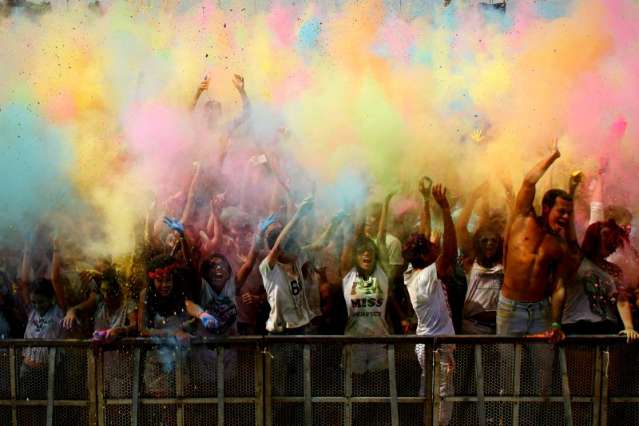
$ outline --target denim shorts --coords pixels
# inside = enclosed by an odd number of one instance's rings
[[[551,311],[549,298],[536,302],[521,302],[510,300],[500,293],[497,311],[497,335],[513,335],[517,336],[537,333],[547,331],[551,326]]]

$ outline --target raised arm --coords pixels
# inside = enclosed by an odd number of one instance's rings
[[[297,225],[302,217],[309,212],[313,205],[313,201],[312,197],[307,197],[301,204],[297,211],[282,230],[273,246],[266,257],[269,268],[273,268],[277,259],[281,245],[288,237],[290,233]]]
[[[194,203],[195,193],[197,186],[199,178],[200,172],[200,164],[197,162],[193,162],[193,173],[189,187],[186,201],[185,205],[180,221],[187,224],[191,221],[193,215],[194,209]]]
[[[517,195],[515,206],[515,214],[522,215],[528,215],[533,207],[533,204],[535,196],[535,187],[537,183],[552,164],[560,157],[557,142],[555,142],[554,150],[547,156],[534,166],[527,174],[524,179],[521,187]]]
[[[566,232],[566,239],[571,249],[576,250],[579,246],[577,238],[574,217],[574,210],[570,215],[569,223]],[[578,187],[583,179],[583,172],[580,171],[576,171],[571,174],[569,181],[569,195],[574,199]]]
[[[425,176],[420,179],[418,185],[418,189],[422,197],[423,202],[422,209],[420,213],[420,233],[423,234],[430,242],[431,234],[431,218],[430,203],[431,195],[432,181],[429,177]]]
[[[351,217],[355,220],[347,222],[347,226],[344,227],[344,236],[343,238],[344,242],[342,252],[340,258],[340,276],[343,277],[349,272],[353,265],[353,253],[355,242],[360,236],[364,235],[364,220],[356,217],[354,213]]]
[[[60,256],[59,243],[57,237],[53,237],[53,246],[52,267],[51,280],[54,290],[58,306],[64,311],[66,307],[66,304],[64,292],[64,288],[60,280],[61,261]]]
[[[19,294],[22,302],[24,306],[28,306],[30,304],[29,291],[30,274],[31,264],[31,245],[29,241],[27,241],[24,246],[22,260],[20,269],[19,280]]]
[[[242,287],[248,277],[256,262],[259,249],[263,242],[264,235],[269,226],[273,224],[277,219],[277,214],[271,214],[270,216],[260,221],[258,225],[256,233],[246,260],[239,269],[235,277],[235,282],[238,289]]]
[[[444,225],[443,244],[441,254],[436,258],[437,277],[443,277],[449,275],[456,261],[457,255],[457,242],[454,222],[452,218],[450,206],[446,196],[446,188],[441,185],[435,185],[432,192],[434,199],[442,211],[442,217]]]
[[[394,276],[389,260],[388,248],[386,244],[386,231],[388,219],[389,204],[396,193],[396,191],[390,191],[385,198],[383,203],[378,226],[377,239],[377,244],[379,251],[380,257],[379,261],[387,276],[392,277]]]
[[[456,233],[459,243],[460,248],[463,254],[466,255],[472,251],[472,239],[468,229],[468,224],[472,215],[475,205],[479,199],[487,189],[488,185],[488,182],[484,182],[472,191],[464,204],[456,225]]]
[[[204,92],[208,90],[209,85],[208,76],[205,76],[203,80],[198,87],[191,105],[191,110],[195,109],[196,106],[199,99]]]
[[[309,244],[303,247],[304,250],[309,251],[316,251],[321,250],[327,247],[329,243],[331,238],[340,224],[344,219],[346,215],[344,211],[339,211],[331,220],[329,225],[326,228],[319,236],[316,240]]]
[[[229,131],[230,135],[245,122],[250,117],[251,111],[250,101],[245,90],[245,85],[244,78],[237,74],[235,74],[232,81],[234,86],[240,95],[242,102],[242,113],[232,121]]]

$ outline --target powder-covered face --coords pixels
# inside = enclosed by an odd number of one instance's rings
[[[375,248],[372,243],[365,243],[367,244],[362,244],[355,248],[355,252],[357,267],[361,270],[367,273],[372,273],[376,265],[376,252]]]

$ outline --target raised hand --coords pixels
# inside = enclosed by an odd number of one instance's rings
[[[419,180],[418,185],[418,189],[420,193],[424,199],[429,199],[431,195],[432,183],[433,183],[431,178],[427,176],[424,176]]]
[[[311,196],[307,196],[298,207],[298,211],[300,215],[305,215],[309,213],[312,209],[314,204],[314,198]]]
[[[171,229],[178,232],[179,234],[183,236],[184,234],[184,225],[177,219],[171,218],[167,216],[167,217],[164,218],[164,223]]]
[[[584,172],[578,170],[573,172],[572,173],[569,180],[569,188],[571,193],[575,193],[574,192],[578,186],[582,181],[584,176]]]
[[[263,235],[267,228],[278,220],[278,216],[280,216],[276,213],[272,213],[272,214],[265,218],[261,220],[260,221],[258,225],[258,231],[259,235]]]
[[[209,83],[208,76],[205,76],[198,88],[198,92],[201,93],[207,91],[209,87]]]
[[[450,210],[450,205],[446,196],[447,191],[445,187],[440,184],[436,184],[432,189],[432,194],[434,199],[439,206],[443,210]]]
[[[234,73],[233,80],[233,84],[236,89],[241,92],[245,91],[244,90],[244,79],[241,75],[235,74]]]

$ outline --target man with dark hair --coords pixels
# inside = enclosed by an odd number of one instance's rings
[[[517,196],[516,203],[507,231],[504,250],[504,282],[500,296],[497,315],[497,333],[503,335],[524,335],[547,331],[552,342],[560,341],[565,337],[560,324],[565,297],[564,282],[571,264],[569,259],[570,251],[575,244],[573,217],[573,204],[571,195],[561,189],[550,189],[542,198],[542,216],[537,216],[533,204],[535,196],[535,186],[549,167],[561,156],[556,144],[553,152],[537,164],[525,177],[521,188]]]

